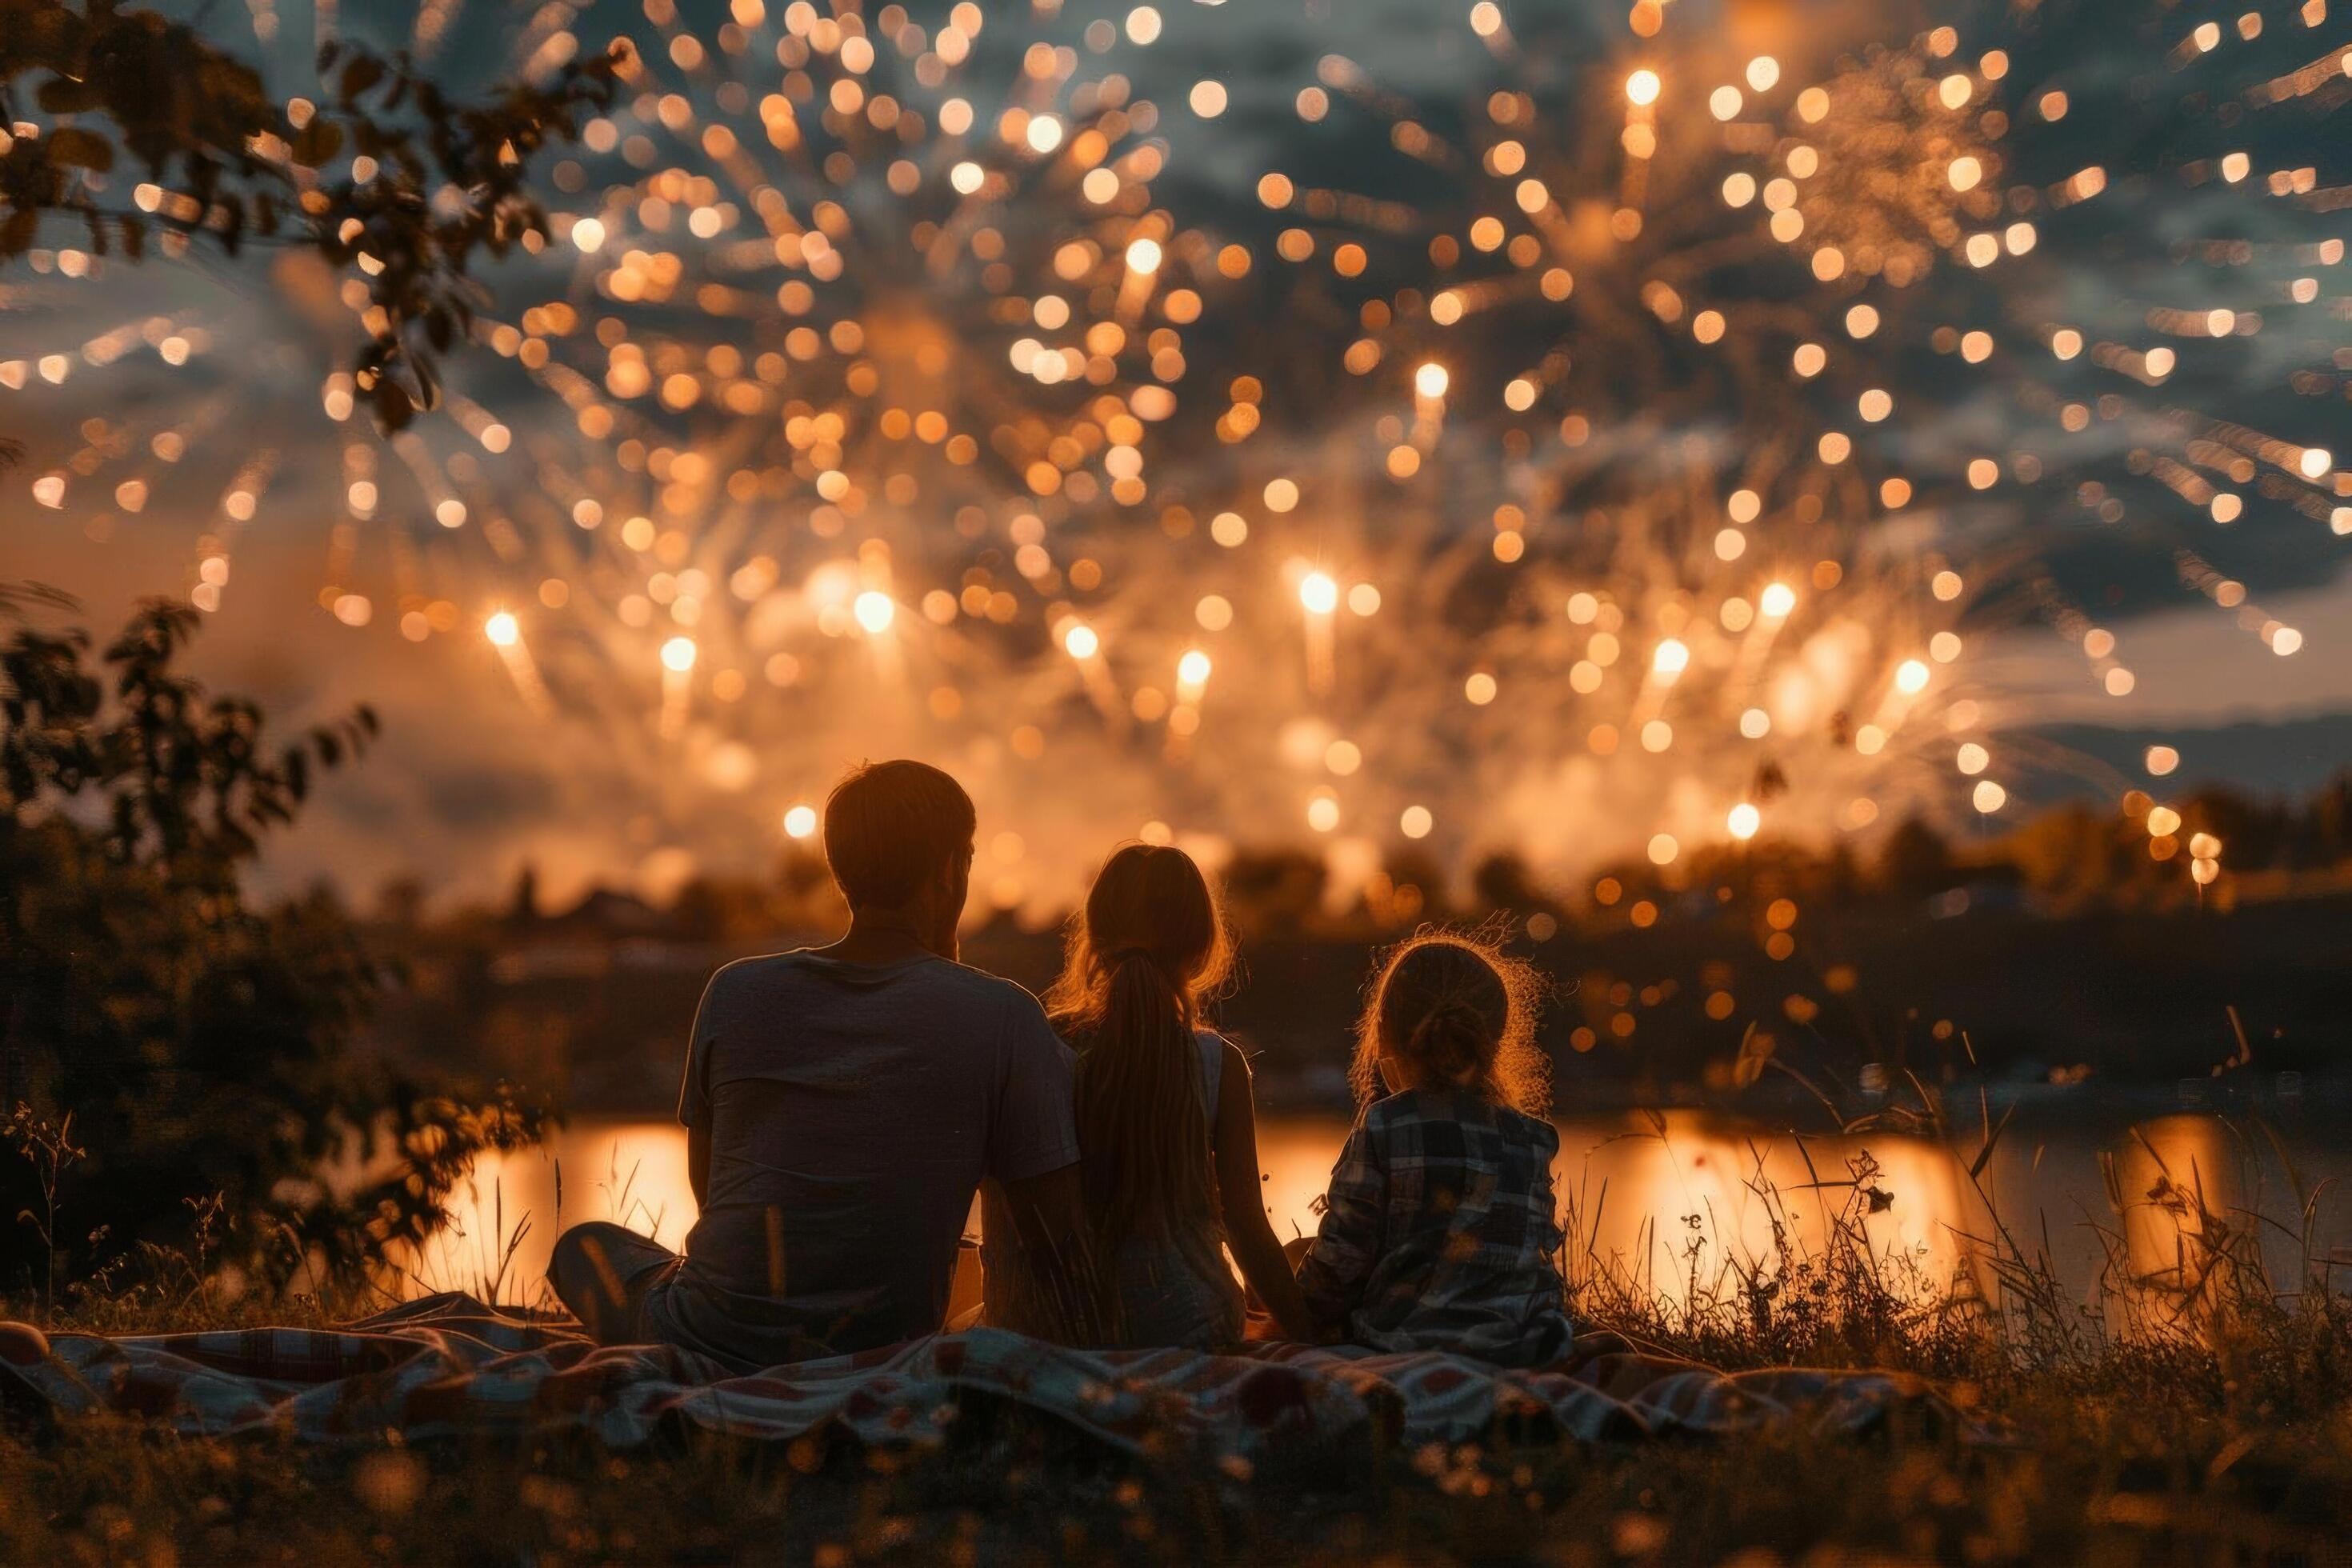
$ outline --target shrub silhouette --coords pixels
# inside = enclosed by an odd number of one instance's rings
[[[376,968],[339,902],[322,891],[263,910],[245,899],[241,875],[271,831],[293,822],[319,773],[356,757],[377,728],[367,709],[278,748],[252,701],[207,695],[177,667],[197,621],[184,605],[149,602],[94,661],[87,633],[41,631],[32,621],[72,602],[45,590],[0,588],[0,617],[16,624],[0,652],[0,1117],[24,1106],[26,1124],[68,1126],[84,1152],[44,1194],[37,1161],[0,1148],[0,1293],[44,1281],[109,1279],[164,1248],[183,1248],[200,1210],[226,1228],[213,1255],[236,1278],[278,1284],[307,1267],[345,1270],[429,1233],[475,1154],[534,1137],[539,1117],[500,1099],[481,1106],[372,1066],[353,1048],[377,988]],[[331,1191],[320,1171],[340,1166],[352,1176]],[[13,1218],[27,1208],[50,1218],[37,1226]]]

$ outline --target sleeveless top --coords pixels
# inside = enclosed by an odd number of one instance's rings
[[[1115,1348],[1176,1347],[1208,1350],[1235,1343],[1243,1335],[1244,1305],[1241,1289],[1221,1251],[1211,1275],[1167,1239],[1138,1236],[1125,1240],[1115,1261],[1113,1279],[1120,1310],[1112,1329]],[[1213,1152],[1225,1040],[1212,1030],[1196,1031],[1204,1109]]]

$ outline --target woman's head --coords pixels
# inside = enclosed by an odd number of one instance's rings
[[[1359,1025],[1357,1051],[1350,1077],[1360,1102],[1378,1097],[1384,1080],[1389,1088],[1452,1086],[1469,1089],[1527,1114],[1541,1115],[1549,1109],[1549,1063],[1534,1041],[1542,983],[1534,967],[1474,933],[1431,931],[1418,933],[1384,955]]]
[[[1047,1008],[1066,1034],[1098,1026],[1118,968],[1124,962],[1147,962],[1175,994],[1185,1026],[1193,1025],[1202,1004],[1216,995],[1231,973],[1232,952],[1222,915],[1206,879],[1190,856],[1173,847],[1132,843],[1117,850],[1101,868],[1068,938],[1064,971],[1046,996]]]

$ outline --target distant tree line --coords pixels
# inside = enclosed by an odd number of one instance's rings
[[[1634,858],[1608,862],[1570,883],[1540,872],[1515,851],[1481,856],[1458,880],[1420,846],[1393,846],[1370,881],[1336,898],[1326,858],[1309,845],[1243,847],[1221,869],[1229,916],[1244,936],[1369,940],[1425,921],[1547,917],[1563,931],[1620,925],[1643,902],[1655,910],[1790,897],[1819,906],[1918,901],[1957,889],[2013,894],[2053,917],[2100,908],[2158,909],[2200,899],[2188,868],[2200,834],[2218,839],[2223,874],[2201,897],[2226,903],[2249,872],[2287,879],[2352,868],[2352,771],[2301,799],[2267,799],[2210,784],[2163,803],[2179,820],[2169,834],[2149,831],[2150,798],[2137,795],[2119,812],[2070,801],[2027,818],[1997,838],[1956,839],[1922,817],[1908,818],[1862,848],[1843,839],[1819,846],[1778,838],[1694,849],[1665,868]],[[691,879],[662,908],[600,890],[564,910],[543,908],[533,869],[523,868],[503,910],[460,910],[427,922],[423,889],[404,880],[384,889],[378,907],[396,925],[499,943],[562,925],[577,931],[725,943],[832,931],[843,915],[818,854],[793,844],[765,875],[709,873]]]

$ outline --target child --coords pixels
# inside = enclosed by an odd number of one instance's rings
[[[1389,954],[1361,1019],[1351,1077],[1362,1109],[1334,1170],[1319,1231],[1299,1265],[1298,1284],[1322,1336],[1386,1351],[1449,1350],[1505,1366],[1536,1366],[1559,1360],[1571,1340],[1555,1256],[1560,1245],[1550,1171],[1559,1136],[1547,1120],[1547,1064],[1532,1041],[1538,977],[1531,967],[1470,936],[1423,932]]]
[[[1103,1308],[1103,1340],[1113,1346],[1216,1348],[1243,1337],[1243,1299],[1223,1253],[1226,1247],[1285,1332],[1305,1338],[1310,1326],[1298,1289],[1262,1205],[1250,1074],[1240,1050],[1201,1023],[1203,1007],[1229,976],[1232,949],[1215,902],[1197,865],[1180,849],[1137,844],[1119,848],[1103,867],[1069,938],[1065,971],[1045,997],[1050,1019],[1077,1052],[1075,1100],[1085,1197]]]

